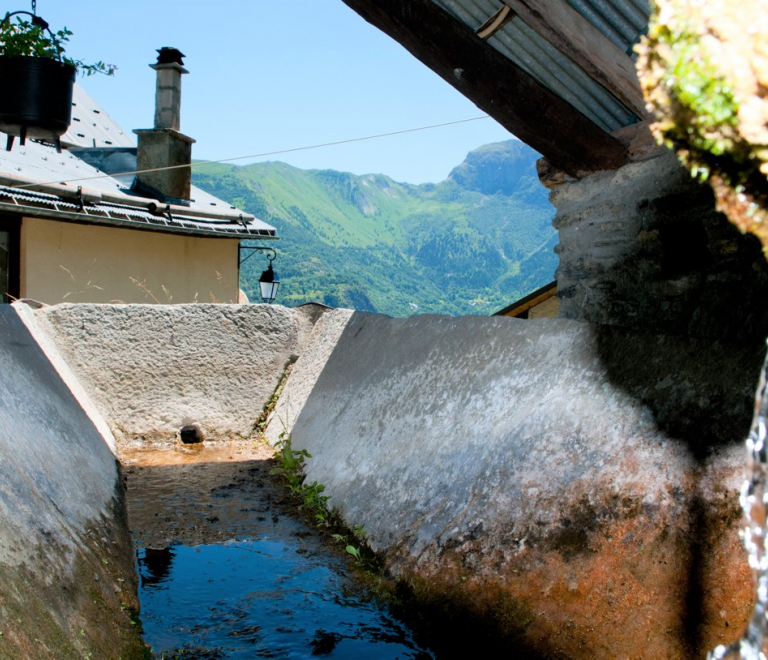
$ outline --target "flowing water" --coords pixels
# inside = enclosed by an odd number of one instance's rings
[[[744,483],[742,487],[740,502],[745,514],[745,523],[742,533],[750,564],[755,576],[757,592],[755,606],[746,631],[741,640],[729,646],[719,646],[707,655],[708,660],[766,660],[766,650],[768,599],[768,547],[766,543],[768,495],[768,414],[768,356],[761,375],[756,398],[754,419],[746,442],[747,458]]]
[[[300,552],[302,546],[290,540],[268,538],[192,547],[174,546],[159,551],[139,550],[141,616],[146,640],[158,654],[165,652],[167,657],[245,660],[255,658],[306,658],[321,656],[343,660],[369,659],[373,660],[426,659],[433,657],[415,644],[409,632],[384,611],[359,597],[332,557],[320,555],[309,556]]]
[[[435,657],[415,643],[410,632],[384,609],[367,599],[350,573],[350,556],[328,547],[328,540],[295,516],[295,503],[289,500],[286,488],[269,476],[272,449],[262,451],[248,443],[201,447],[193,451],[139,451],[120,455],[127,480],[128,512],[135,543],[140,581],[139,594],[144,637],[159,660],[211,660],[263,658],[300,659],[320,656],[342,660],[363,658],[373,660],[425,660]]]

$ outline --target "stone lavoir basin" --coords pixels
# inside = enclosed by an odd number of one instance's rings
[[[323,657],[353,660],[427,659],[436,657],[416,642],[408,628],[368,595],[350,569],[353,558],[334,549],[328,540],[297,516],[296,502],[288,497],[286,487],[268,472],[276,463],[271,458],[273,451],[262,444],[241,441],[216,443],[188,448],[182,446],[122,451],[123,474],[127,479],[128,512],[136,550],[143,633],[156,658],[205,659],[298,658]]]
[[[140,580],[160,605],[156,620],[145,607],[146,630],[194,627],[193,621],[163,621],[191,575],[211,580],[210,562],[222,562],[223,586],[209,612],[240,582],[249,589],[235,607],[221,605],[223,628],[204,621],[192,637],[171,636],[151,643],[159,649],[235,647],[248,637],[309,652],[346,652],[364,629],[388,640],[387,653],[421,654],[423,639],[436,657],[511,657],[534,660],[609,660],[613,658],[694,658],[738,640],[751,615],[754,596],[752,576],[739,532],[742,522],[739,494],[757,381],[765,351],[763,341],[735,341],[668,335],[570,320],[427,316],[399,319],[344,310],[290,309],[260,305],[61,305],[33,311],[16,303],[4,318],[1,420],[15,444],[2,446],[4,526],[0,530],[0,562],[12,588],[0,592],[0,653],[11,648],[10,658],[78,657],[131,658],[130,615]],[[324,485],[333,505],[351,527],[363,525],[394,587],[396,610],[416,625],[418,645],[399,623],[381,634],[387,615],[362,605],[349,608],[372,618],[343,627],[251,621],[250,581],[263,575],[232,576],[227,568],[247,555],[283,561],[322,557],[325,550],[292,521],[260,472],[263,456],[249,454],[261,428],[271,441],[288,432],[295,450],[308,450],[307,479]],[[173,441],[188,420],[200,426],[206,451],[225,450],[228,437],[245,444],[219,460],[209,454],[199,463],[171,464],[129,452]],[[123,483],[114,477],[117,447],[128,479],[130,515],[140,575],[135,573],[123,510]],[[43,375],[43,359],[12,314],[18,314],[68,385]],[[339,584],[345,606],[358,602],[343,577],[319,581],[307,601]],[[307,567],[312,577],[344,563],[332,553]],[[285,524],[282,546],[266,545]],[[35,627],[8,624],[8,614]],[[193,554],[203,561],[199,568],[188,568]],[[262,490],[268,502],[247,499]],[[110,625],[87,625],[101,615]],[[59,577],[51,586],[49,564]],[[30,363],[16,365],[29,350]]]

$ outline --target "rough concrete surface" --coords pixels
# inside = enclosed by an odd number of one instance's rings
[[[0,305],[0,520],[0,659],[39,658],[57,660],[91,657],[110,659],[140,657],[143,648],[129,610],[138,606],[131,543],[128,534],[121,483],[113,453],[10,305]]]
[[[717,643],[737,638],[749,612],[753,590],[738,532],[740,520],[738,493],[745,454],[742,443],[750,423],[754,392],[764,350],[762,345],[731,345],[679,337],[645,334],[562,319],[531,321],[503,318],[414,317],[407,320],[355,313],[345,329],[293,428],[293,446],[311,452],[307,479],[320,482],[350,525],[365,525],[372,546],[384,554],[389,570],[406,578],[414,595],[460,627],[467,621],[492,622],[521,658],[698,658]]]
[[[22,302],[15,302],[13,307],[28,330],[47,358],[90,419],[115,455],[117,454],[117,445],[116,440],[110,428],[87,392],[63,358],[48,334],[41,329],[33,308]]]
[[[310,309],[290,309],[274,305],[115,305],[63,304],[35,311],[38,323],[51,337],[64,358],[105,418],[118,439],[171,440],[184,423],[198,423],[207,439],[252,435],[254,423],[271,397],[287,365],[296,360],[311,333],[315,312]]]
[[[290,434],[291,430],[340,336],[353,313],[350,309],[335,309],[325,313],[317,322],[311,339],[292,369],[275,408],[270,416],[265,434],[268,441],[274,445],[283,434]]]
[[[740,233],[723,214],[716,212],[712,189],[695,181],[671,152],[642,162],[632,163],[616,171],[605,172],[557,187],[549,198],[558,211],[553,222],[559,234],[557,279],[560,317],[664,333],[740,341],[762,339],[768,334],[768,308],[762,303],[768,295],[768,267],[757,239]]]

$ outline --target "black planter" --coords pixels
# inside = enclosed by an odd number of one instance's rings
[[[25,137],[52,140],[58,144],[58,138],[66,132],[71,122],[72,96],[76,70],[75,66],[52,59],[24,56],[12,57],[0,56],[0,131],[9,135],[22,137],[22,145]],[[12,142],[9,138],[9,149]]]

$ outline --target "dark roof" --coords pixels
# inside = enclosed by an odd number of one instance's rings
[[[370,22],[384,31],[522,140],[546,157],[556,167],[576,176],[602,169],[615,168],[627,161],[627,135],[610,135],[648,118],[634,66],[632,48],[646,30],[651,9],[647,0],[549,0],[540,3],[529,0],[412,0],[342,0]]]

